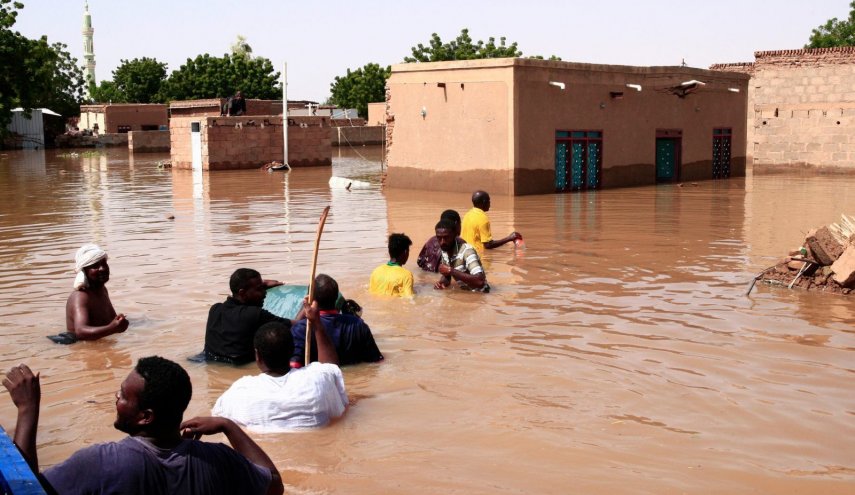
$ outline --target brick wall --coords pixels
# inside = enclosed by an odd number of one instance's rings
[[[172,117],[200,116],[220,117],[222,106],[228,100],[225,98],[214,99],[176,101],[171,103],[169,109]],[[273,100],[246,99],[247,112],[246,115],[282,115],[282,101]]]
[[[337,127],[332,129],[332,145],[337,146],[366,145],[382,145],[385,137],[385,126],[379,125],[373,126],[349,127]]]
[[[170,129],[170,136],[172,163],[174,168],[192,168],[192,158],[190,126],[192,122],[201,122],[202,159],[202,168],[208,170],[258,168],[272,161],[281,161],[283,156],[283,138],[282,117],[264,116],[248,117],[204,117],[174,117]],[[332,155],[329,119],[321,117],[290,117],[289,122],[289,164],[293,167],[331,165]]]
[[[165,130],[163,131],[133,131],[128,134],[128,148],[131,153],[144,152],[161,152],[170,150],[170,131]]]
[[[713,70],[744,72],[744,68],[750,65],[752,78],[749,86],[748,133],[748,154],[758,171],[790,166],[848,170],[855,171],[855,47],[785,50],[756,52],[754,64],[719,64],[712,66]]]
[[[168,125],[167,108],[166,104],[116,104],[114,105],[106,105],[104,109],[106,129],[101,129],[101,132],[110,133],[117,133],[120,126],[129,126],[131,131],[141,131],[143,126],[153,126],[155,129],[164,126]]]

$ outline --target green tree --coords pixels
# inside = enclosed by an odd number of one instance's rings
[[[124,101],[132,103],[160,103],[164,101],[164,96],[162,92],[162,86],[166,79],[167,64],[160,62],[153,58],[144,57],[140,59],[121,60],[121,64],[113,73],[113,81],[118,91],[124,95]]]
[[[843,46],[855,46],[855,1],[851,1],[850,6],[851,10],[848,19],[840,21],[836,18],[829,19],[825,24],[813,29],[808,43],[804,48],[821,48]]]
[[[246,98],[272,99],[281,98],[280,72],[275,71],[270,60],[263,57],[249,58],[234,54],[226,54],[222,57],[214,57],[208,54],[203,54],[191,59],[170,75],[164,87],[164,95],[170,100],[185,100],[226,97],[240,90]]]
[[[75,59],[67,52],[67,47],[60,43],[49,44],[46,36],[33,40],[25,37],[18,32],[12,30],[19,10],[23,8],[23,4],[10,0],[0,0],[0,133],[6,133],[6,126],[11,118],[11,109],[19,106],[28,110],[33,108],[44,107],[50,108],[65,116],[77,115],[83,95],[84,79],[82,70]]]
[[[367,103],[385,101],[385,83],[391,73],[391,69],[388,65],[384,68],[374,63],[369,63],[354,71],[348,69],[346,75],[336,77],[331,85],[331,94],[329,101],[340,107],[347,108],[356,108],[360,117],[367,118]]]
[[[116,83],[112,81],[104,80],[98,85],[90,88],[90,100],[94,103],[126,103],[125,95],[118,90]]]

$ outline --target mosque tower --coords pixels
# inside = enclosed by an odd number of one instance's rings
[[[91,17],[88,7],[88,1],[86,1],[83,22],[83,31],[82,29],[84,44],[84,58],[86,62],[86,72],[87,90],[90,85],[98,84],[95,77],[95,62],[93,38],[94,30],[92,26]]]

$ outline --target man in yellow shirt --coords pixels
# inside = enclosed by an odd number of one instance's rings
[[[388,242],[389,262],[376,268],[371,275],[369,283],[369,290],[372,294],[410,297],[414,296],[413,285],[414,281],[412,273],[403,266],[409,258],[409,248],[412,244],[410,238],[404,234],[393,233],[389,237]]]
[[[485,249],[493,249],[508,243],[523,238],[518,232],[513,232],[509,235],[499,240],[493,240],[491,230],[490,221],[486,213],[490,208],[491,203],[489,193],[480,190],[474,192],[472,196],[473,208],[466,213],[463,218],[460,237],[464,239],[467,243],[474,247],[479,254],[483,253]]]

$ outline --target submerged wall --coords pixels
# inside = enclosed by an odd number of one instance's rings
[[[717,64],[710,67],[715,70],[748,73],[751,77],[747,117],[748,135],[748,154],[752,157],[755,171],[766,172],[784,168],[819,168],[823,170],[855,170],[855,47],[783,50],[755,52],[755,63]]]
[[[283,161],[283,129],[281,116],[221,117],[194,117],[173,117],[170,128],[171,157],[174,168],[192,168],[192,149],[191,130],[193,122],[199,122],[200,128],[202,170],[216,170],[258,168],[272,161]],[[332,151],[328,119],[324,117],[293,117],[288,119],[289,164],[293,167],[332,165]]]
[[[150,152],[162,152],[170,150],[170,133],[167,129],[162,131],[132,131],[128,133],[128,148],[131,153]]]

